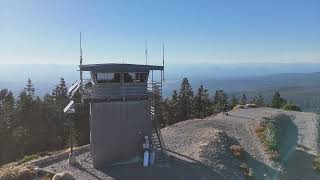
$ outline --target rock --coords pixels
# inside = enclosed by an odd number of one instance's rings
[[[245,108],[257,108],[256,104],[247,104],[246,103]]]
[[[76,159],[74,155],[70,153],[69,155],[69,159],[68,160],[69,164],[73,166],[77,165],[77,163]]]
[[[56,174],[55,174],[52,179],[53,180],[76,180],[72,174],[68,172],[61,172]]]
[[[245,107],[245,105],[236,105],[233,109],[233,110],[240,109],[244,109]]]
[[[21,168],[23,169],[19,169],[15,175],[16,178],[19,179],[31,179],[35,177],[35,174],[31,169],[27,168]]]

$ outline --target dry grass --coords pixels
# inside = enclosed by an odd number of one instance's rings
[[[232,152],[235,157],[240,158],[242,154],[243,150],[243,148],[239,145],[231,145],[229,148],[231,152]]]
[[[318,171],[320,172],[320,156],[317,156],[314,160],[314,168]]]
[[[249,177],[253,177],[254,175],[254,173],[251,167],[250,169],[249,167],[246,163],[242,163],[241,162],[240,167],[244,172],[245,175]]]
[[[244,173],[247,177],[253,177],[254,175],[253,169],[251,168],[244,162],[243,157],[243,151],[244,153],[243,147],[242,147],[239,145],[231,145],[229,148],[233,155],[240,160],[241,164],[240,163],[240,167]]]
[[[53,174],[49,173],[41,173],[41,176],[37,176],[33,166],[20,166],[16,163],[10,163],[0,168],[0,180],[27,180],[34,179],[37,177],[39,180],[51,180],[53,176]]]
[[[254,130],[256,133],[260,133],[264,131],[265,130],[265,126],[261,123],[257,125],[254,129]]]
[[[23,180],[32,179],[36,177],[36,174],[31,168],[27,167],[20,167],[10,166],[12,167],[2,168],[1,171],[0,176],[0,180]]]

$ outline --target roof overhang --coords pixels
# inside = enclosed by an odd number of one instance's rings
[[[148,72],[151,70],[164,70],[163,66],[149,65],[130,64],[117,64],[109,63],[107,64],[92,64],[82,65],[81,68],[82,71],[102,72]]]

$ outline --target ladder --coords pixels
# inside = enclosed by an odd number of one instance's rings
[[[164,151],[165,148],[164,145],[159,122],[158,122],[155,114],[155,110],[154,106],[151,106],[150,116],[154,126],[152,131],[151,140],[151,148],[155,153],[155,162],[156,164],[163,163],[167,161],[167,157]]]

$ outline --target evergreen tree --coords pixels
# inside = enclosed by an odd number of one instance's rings
[[[204,89],[203,98],[203,106],[204,104],[203,113],[203,117],[204,117],[208,116],[212,114],[211,109],[211,103],[209,97],[209,93],[208,89]]]
[[[192,118],[193,114],[193,93],[192,88],[187,78],[184,78],[181,84],[181,86],[178,97],[178,105],[177,103],[178,109],[177,107],[178,113],[178,121],[183,121]]]
[[[41,101],[39,97],[35,97],[35,89],[30,78],[29,78],[26,85],[24,89],[20,94],[17,103],[17,109],[15,115],[15,120],[19,125],[13,133],[17,138],[17,143],[22,143],[23,147],[19,154],[22,155],[34,153],[43,149],[44,147],[43,143],[45,140],[42,133],[43,131],[43,127],[44,121],[42,121],[41,115],[42,113],[40,109],[41,105]]]
[[[17,124],[14,117],[14,100],[15,102],[12,92],[7,89],[2,89],[0,92],[0,145],[1,149],[0,158],[0,164],[8,162],[15,158],[16,154],[20,153],[19,152],[17,148],[16,150],[17,144],[13,142],[15,142],[15,137],[12,136],[12,132]]]
[[[165,124],[165,126],[168,126],[174,124],[176,119],[175,120],[176,109],[174,105],[173,101],[167,98],[166,98],[163,103],[163,107],[164,111],[163,112],[163,120]]]
[[[161,127],[164,127],[166,123],[164,122],[163,111],[163,104],[161,94],[160,87],[156,85],[154,87],[154,94],[153,96],[154,100],[153,104],[154,103],[155,114],[155,118],[157,118],[157,120],[160,124]]]
[[[52,92],[52,98],[54,103],[56,107],[55,109],[57,117],[53,120],[59,122],[56,122],[56,126],[59,139],[62,139],[63,143],[64,141],[64,146],[68,146],[69,136],[69,130],[70,132],[69,123],[70,123],[63,112],[64,107],[69,103],[69,100],[67,96],[67,88],[65,80],[61,76],[59,84],[56,87]]]
[[[276,91],[273,96],[272,101],[272,107],[275,108],[281,108],[286,104],[286,100],[285,99],[281,97],[280,93],[277,91]]]
[[[241,98],[240,103],[242,105],[248,104],[247,103],[247,98],[244,92]]]
[[[201,85],[195,97],[194,98],[194,109],[196,113],[195,112],[195,117],[198,118],[202,118],[206,116],[207,114],[208,107],[209,103],[209,97],[208,90],[203,87],[203,85]]]
[[[237,104],[238,106],[238,98],[237,100],[236,96],[233,95],[231,99],[230,107],[231,109],[235,107]]]
[[[35,89],[30,79],[28,79],[27,84],[24,89],[19,95],[16,102],[12,93],[6,89],[0,90],[0,145],[1,149],[0,158],[0,165],[7,162],[21,158],[25,155],[33,154],[38,152],[42,152],[48,150],[58,150],[68,146],[69,134],[69,127],[62,110],[69,101],[66,95],[67,91],[66,83],[62,77],[59,84],[53,91],[51,95],[47,94],[41,99],[35,95]],[[77,104],[80,106],[75,109],[79,112],[70,118],[71,121],[76,122],[74,125],[76,144],[80,145],[89,144],[89,108],[87,105]],[[76,94],[74,99],[76,103],[80,103],[80,93]]]
[[[167,100],[167,105],[166,103],[168,110],[169,110],[171,111],[167,114],[171,116],[168,117],[168,123],[166,124],[170,125],[175,123],[178,122],[178,111],[179,99],[178,94],[176,90],[174,90],[172,96],[171,95],[171,100]]]
[[[63,79],[65,78],[60,78],[60,82],[53,91],[52,94],[53,98],[54,98],[57,105],[58,106],[59,106],[61,110],[64,108],[64,107],[68,102],[69,101],[67,95],[67,91],[68,91],[65,80]]]
[[[178,102],[178,94],[176,90],[174,90],[172,95],[171,100],[176,103]]]
[[[221,112],[222,111],[227,110],[228,103],[228,99],[226,94],[225,94],[223,90],[218,90],[215,92],[214,101],[214,112],[217,113]]]
[[[257,107],[261,107],[265,106],[263,97],[261,96],[263,95],[258,95],[260,96],[255,96],[252,101],[253,104],[256,104]]]
[[[30,78],[28,78],[27,84],[24,89],[24,90],[26,93],[26,95],[32,98],[34,97],[35,91],[35,87],[34,89],[33,84]]]

